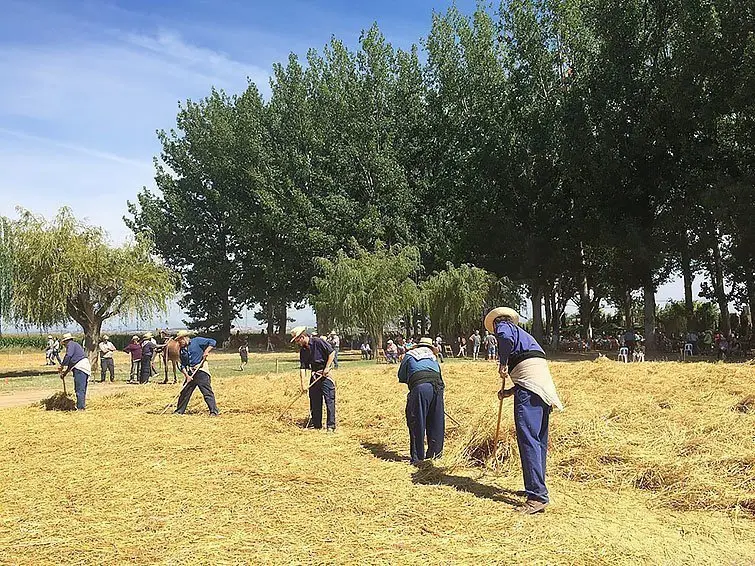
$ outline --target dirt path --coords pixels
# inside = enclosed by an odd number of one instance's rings
[[[49,397],[61,389],[43,388],[35,389],[22,389],[22,390],[0,393],[0,409],[25,406],[37,403],[43,399]],[[89,383],[87,390],[87,400],[92,397],[105,395],[128,389],[133,389],[135,386],[122,383],[106,384],[96,383]]]

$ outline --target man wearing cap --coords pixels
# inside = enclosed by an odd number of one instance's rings
[[[216,341],[210,338],[198,337],[191,338],[189,332],[185,330],[180,330],[175,338],[181,347],[179,368],[186,380],[178,399],[176,414],[184,414],[187,408],[194,389],[198,387],[204,398],[212,417],[218,416],[218,410],[211,384],[211,378],[206,358],[216,345]]]
[[[409,389],[405,412],[410,438],[410,459],[412,464],[418,466],[425,460],[440,457],[442,453],[444,441],[445,421],[443,392],[444,388],[440,366],[431,338],[423,337],[414,348],[407,351],[398,370],[398,379],[400,383],[406,383]],[[427,438],[427,451],[425,451],[425,434]]]
[[[140,374],[140,369],[142,354],[142,347],[138,336],[134,335],[131,340],[131,341],[124,349],[125,352],[130,354],[131,360],[131,368],[130,372],[129,383],[136,383]]]
[[[141,343],[142,353],[139,377],[139,383],[144,384],[148,383],[152,374],[152,359],[156,344],[152,339],[153,337],[153,332],[148,332],[143,334]]]
[[[328,432],[335,432],[336,425],[335,416],[335,384],[330,374],[335,358],[335,352],[330,343],[319,337],[307,334],[305,326],[298,326],[291,331],[291,342],[297,344],[300,348],[300,387],[304,390],[304,381],[307,369],[311,371],[309,386],[310,414],[310,427],[316,429],[322,429],[322,407],[324,398],[327,412],[326,424]]]
[[[485,328],[497,337],[499,357],[499,375],[502,380],[502,387],[498,394],[499,399],[514,395],[514,420],[527,500],[519,511],[528,514],[543,512],[549,500],[545,479],[549,416],[553,406],[562,410],[563,406],[557,394],[542,348],[530,334],[518,326],[519,314],[509,307],[499,307],[489,312],[485,319]],[[511,377],[514,386],[510,389],[505,389],[506,377]]]
[[[71,333],[67,333],[62,336],[63,343],[66,349],[66,353],[59,368],[59,373],[62,381],[70,370],[72,370],[74,381],[74,389],[76,396],[76,406],[77,410],[84,410],[85,406],[87,386],[88,379],[91,374],[91,365],[81,345],[73,341]]]
[[[98,345],[100,356],[101,377],[100,382],[105,382],[106,374],[108,371],[110,374],[110,382],[114,382],[114,363],[113,354],[116,350],[115,346],[109,340],[109,335],[103,334]]]

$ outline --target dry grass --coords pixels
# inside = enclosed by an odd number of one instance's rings
[[[416,471],[408,465],[406,429],[402,418],[406,387],[396,384],[395,367],[347,363],[338,373],[338,432],[333,436],[300,428],[307,416],[306,399],[301,399],[282,422],[276,418],[297,392],[299,379],[293,371],[242,376],[231,370],[238,357],[218,355],[214,385],[222,417],[211,420],[197,392],[185,417],[158,414],[178,391],[178,386],[147,386],[90,400],[86,413],[59,413],[30,408],[0,410],[0,468],[5,472],[0,507],[0,561],[15,564],[66,563],[207,564],[270,563],[508,563],[633,564],[752,563],[755,559],[755,416],[747,399],[755,387],[755,368],[747,365],[651,363],[624,366],[611,361],[551,364],[566,411],[552,416],[549,478],[553,502],[544,516],[522,517],[512,511],[522,482],[511,420],[511,398],[504,402],[504,425],[496,471],[482,467],[490,450],[497,412],[497,375],[493,363],[446,362],[446,409],[462,426],[447,421],[446,455],[430,470]]]

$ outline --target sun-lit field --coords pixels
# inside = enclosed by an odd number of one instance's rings
[[[0,501],[0,563],[37,564],[441,563],[752,564],[755,560],[755,399],[755,365],[654,363],[624,365],[608,361],[551,364],[566,410],[552,416],[548,479],[553,502],[544,515],[522,516],[514,512],[522,487],[509,398],[504,404],[503,464],[496,470],[484,468],[469,458],[494,433],[499,382],[494,364],[451,361],[444,365],[447,411],[460,425],[447,420],[446,455],[429,470],[416,471],[408,462],[408,436],[404,422],[405,386],[397,384],[395,366],[346,361],[337,372],[338,432],[334,435],[302,429],[309,415],[305,396],[280,421],[278,417],[299,391],[293,354],[282,357],[276,374],[275,356],[253,355],[244,375],[238,371],[237,355],[211,355],[220,418],[207,418],[203,398],[196,392],[187,415],[160,414],[179,392],[175,385],[116,386],[90,398],[86,413],[47,412],[37,407],[0,409],[0,469],[3,473]],[[38,379],[46,386],[59,387],[55,375]],[[118,358],[119,379],[126,378],[126,359]],[[0,393],[14,386],[0,382]]]

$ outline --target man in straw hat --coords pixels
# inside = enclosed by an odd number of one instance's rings
[[[499,307],[489,312],[485,318],[485,328],[497,337],[499,356],[499,374],[502,380],[502,387],[498,394],[499,399],[514,395],[514,419],[527,499],[520,511],[527,514],[543,512],[549,500],[545,479],[549,418],[553,405],[562,410],[563,406],[557,394],[542,348],[530,334],[518,326],[519,314],[509,307]],[[505,389],[506,377],[511,377],[514,386],[510,389]]]
[[[88,379],[91,374],[91,365],[81,345],[73,341],[71,333],[65,333],[62,337],[62,341],[66,349],[66,353],[61,363],[59,370],[61,381],[65,378],[69,370],[72,370],[74,382],[74,389],[76,396],[76,406],[77,410],[84,410],[85,408],[87,385]]]
[[[152,360],[156,345],[153,339],[153,332],[147,332],[142,335],[141,348],[142,346],[142,353],[139,377],[139,383],[144,384],[148,383],[152,375]]]
[[[110,373],[110,382],[114,382],[114,364],[113,353],[118,349],[109,341],[109,337],[107,334],[103,334],[100,339],[98,346],[100,357],[101,377],[100,382],[105,382],[106,378],[106,373]]]
[[[309,394],[310,406],[310,422],[309,427],[316,429],[322,429],[322,407],[324,398],[327,412],[326,424],[328,432],[335,432],[336,425],[335,414],[335,384],[330,374],[335,358],[335,352],[332,345],[327,341],[319,337],[307,334],[305,326],[297,326],[290,333],[292,343],[296,343],[300,348],[300,387],[304,390],[304,380],[306,376],[306,369],[310,370]]]
[[[410,438],[410,457],[412,465],[419,466],[425,459],[441,457],[444,443],[445,419],[443,393],[444,387],[437,352],[432,343],[432,338],[422,337],[416,346],[406,352],[398,370],[398,379],[400,383],[406,383],[409,389],[405,412]],[[425,434],[427,438],[427,450],[425,453]]]
[[[191,337],[189,332],[181,329],[177,334],[176,339],[181,347],[179,368],[185,377],[186,381],[179,395],[175,413],[184,414],[187,408],[194,389],[198,387],[204,398],[209,410],[210,416],[218,416],[218,410],[211,384],[211,378],[206,358],[216,345],[216,341],[210,338],[198,337]]]

